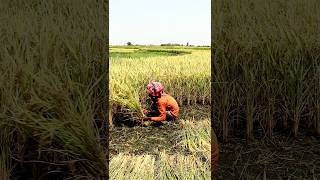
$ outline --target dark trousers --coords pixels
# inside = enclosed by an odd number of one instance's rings
[[[160,112],[157,110],[152,110],[148,112],[146,116],[149,117],[155,117],[160,116]],[[166,121],[174,121],[176,118],[172,115],[171,111],[166,111]]]

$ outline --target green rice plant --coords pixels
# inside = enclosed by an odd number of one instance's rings
[[[193,155],[183,155],[181,154],[169,155],[164,152],[160,152],[160,179],[181,179],[185,180],[198,179],[210,179],[211,173],[210,168],[210,164],[208,163],[203,163],[197,156]]]
[[[126,155],[122,153],[116,155],[111,159],[109,167],[110,177],[110,179],[130,179],[134,180],[143,179],[154,179],[155,157],[148,155],[134,156],[136,155]]]

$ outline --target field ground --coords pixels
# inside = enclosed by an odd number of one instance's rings
[[[300,136],[300,138],[296,139],[289,138],[279,134],[272,140],[265,138],[248,143],[247,144],[245,139],[236,138],[230,139],[229,143],[220,144],[220,156],[216,173],[216,179],[263,179],[265,175],[269,179],[320,179],[320,140],[314,137],[308,137]]]
[[[173,125],[174,126],[146,127],[137,126],[135,127],[114,127],[110,133],[110,155],[111,159],[110,166],[110,173],[111,179],[130,177],[149,179],[165,179],[169,178],[190,179],[197,177],[200,179],[210,179],[210,124],[208,111],[202,111],[202,115],[198,109],[188,109],[189,113],[187,113],[185,108],[184,117],[181,117],[180,122]],[[205,129],[207,133],[205,134],[207,142],[207,146],[204,151],[201,152],[201,144],[196,145],[196,150],[191,149],[184,140],[186,131],[193,121],[195,126],[199,126],[199,130]],[[188,116],[190,117],[190,112],[194,112],[198,112],[197,120],[185,121],[181,119]],[[135,166],[142,164],[145,168],[134,170]],[[198,137],[201,135],[196,133],[194,136]],[[203,125],[206,127],[201,127]]]

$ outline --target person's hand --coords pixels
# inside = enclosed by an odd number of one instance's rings
[[[143,112],[145,114],[149,113],[148,112],[148,110],[144,109]]]
[[[145,117],[144,116],[143,121],[150,121],[151,119],[151,117]]]

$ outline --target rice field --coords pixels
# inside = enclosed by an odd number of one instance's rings
[[[225,142],[234,136],[250,139],[266,136],[271,137],[276,133],[283,132],[288,136],[298,137],[302,134],[308,133],[320,136],[320,60],[319,13],[320,3],[316,0],[305,1],[297,0],[290,1],[274,0],[269,1],[261,0],[251,0],[229,1],[215,0],[212,12],[213,22],[213,32],[212,47],[214,52],[213,87],[212,91],[215,95],[212,101],[216,132]]]
[[[211,101],[211,86],[210,49],[204,50],[185,49],[172,47],[171,49],[167,48],[163,50],[160,49],[164,47],[136,47],[134,54],[138,53],[143,55],[132,57],[125,57],[126,53],[122,56],[112,55],[112,52],[123,52],[123,47],[119,51],[115,51],[116,48],[111,47],[110,52],[110,73],[109,78],[110,102],[114,113],[116,107],[121,107],[120,109],[124,111],[123,109],[128,110],[137,117],[142,117],[142,109],[141,105],[146,100],[144,99],[146,92],[145,87],[148,82],[154,79],[159,81],[164,84],[166,92],[176,98],[181,105],[195,105],[199,104],[208,105]],[[169,55],[173,52],[177,54],[182,53],[184,55]],[[158,55],[160,54],[157,52],[166,53]]]
[[[143,115],[142,110],[146,95],[145,85],[150,81],[154,79],[160,81],[165,87],[165,92],[176,98],[181,109],[181,119],[172,126],[158,127],[146,127],[136,126],[131,128],[125,127],[115,127],[111,129],[110,140],[110,179],[125,179],[130,177],[137,179],[210,179],[211,175],[211,136],[210,108],[206,108],[204,111],[197,107],[204,107],[210,105],[211,99],[210,79],[211,75],[210,66],[210,49],[191,47],[131,46],[126,47],[110,47],[110,81],[109,85],[110,95],[110,103],[112,107],[112,111],[113,123],[117,125],[117,121],[134,121],[138,122]],[[189,110],[188,107],[194,107]]]
[[[105,8],[101,3],[85,1],[80,2],[55,0],[51,1],[19,1],[2,0],[0,7],[0,128],[0,179],[62,179],[73,178],[96,179],[107,174],[107,157],[103,138],[101,138],[99,132],[102,128],[96,128],[94,119],[103,119],[101,114],[105,114],[107,109],[106,84],[106,44],[105,40],[107,23],[105,17],[107,13]]]
[[[217,178],[222,179],[319,179],[320,175],[319,163],[320,107],[320,38],[319,34],[320,26],[320,1],[314,0],[307,1],[295,0],[243,0],[235,1],[213,0],[212,5],[212,48],[213,52],[212,87],[212,106],[214,125],[214,129],[221,143],[221,150]]]

